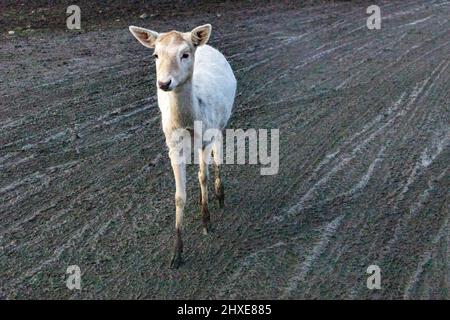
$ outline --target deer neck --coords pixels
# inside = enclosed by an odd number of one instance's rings
[[[189,79],[174,90],[169,92],[167,92],[168,96],[169,108],[169,113],[170,121],[174,128],[188,128],[193,126],[195,116],[194,105],[194,100],[192,86],[192,81],[193,80]]]

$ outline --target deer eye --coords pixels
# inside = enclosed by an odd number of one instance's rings
[[[181,58],[183,59],[187,59],[189,57],[189,53],[184,53]]]

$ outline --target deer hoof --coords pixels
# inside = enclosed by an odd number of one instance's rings
[[[223,196],[219,198],[218,199],[219,208],[224,208],[224,198]]]
[[[172,257],[170,264],[170,267],[173,269],[178,269],[184,262],[182,258],[181,252],[175,252]]]

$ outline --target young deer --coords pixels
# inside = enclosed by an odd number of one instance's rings
[[[210,229],[210,215],[208,209],[208,191],[207,187],[208,165],[212,152],[215,166],[215,193],[221,207],[223,207],[224,195],[219,168],[221,161],[219,145],[215,140],[204,141],[200,133],[195,130],[194,121],[201,121],[201,132],[210,129],[223,130],[230,118],[236,90],[236,80],[229,64],[223,55],[217,50],[206,44],[211,34],[211,25],[205,24],[185,33],[174,31],[162,33],[134,26],[129,27],[130,32],[135,36],[140,43],[149,48],[154,48],[154,56],[156,63],[158,104],[162,115],[162,125],[168,147],[176,185],[175,201],[176,213],[174,251],[171,261],[171,267],[176,268],[182,263],[182,257],[183,245],[181,235],[183,228],[183,218],[186,199],[186,167],[185,162],[176,160],[179,151],[177,147],[178,139],[173,138],[173,132],[178,129],[185,129],[194,134],[194,139],[201,139],[200,147],[193,152],[198,152],[199,166],[198,176],[201,190],[200,199],[200,213],[203,226],[203,233],[207,234]]]

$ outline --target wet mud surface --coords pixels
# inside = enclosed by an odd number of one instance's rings
[[[450,108],[450,1],[378,1],[383,17],[381,30],[367,30],[365,2],[319,2],[303,4],[249,3],[210,5],[190,10],[161,9],[159,15],[140,20],[139,15],[150,10],[109,11],[110,15],[101,17],[80,6],[87,16],[82,32],[65,31],[64,5],[60,28],[50,17],[59,15],[56,10],[31,2],[29,8],[9,7],[2,21],[0,43],[0,298],[80,299],[97,298],[197,299],[234,298],[338,299],[449,298],[450,251],[449,210]],[[155,93],[154,65],[150,51],[137,43],[126,27],[132,24],[163,31],[173,29],[188,30],[207,21],[214,25],[210,42],[227,56],[238,80],[238,91],[230,128],[280,129],[280,173],[261,177],[259,165],[226,165],[222,167],[225,189],[225,208],[209,207],[215,232],[204,237],[199,219],[197,167],[188,168],[188,202],[185,218],[184,247],[186,262],[179,270],[168,269],[174,234],[174,183],[161,126]],[[67,266],[78,265],[82,272],[82,291],[69,291],[65,284]],[[367,290],[367,266],[380,266],[382,290]],[[34,20],[35,31],[26,31],[27,19],[37,9],[45,18]],[[19,12],[21,31],[8,35]]]

